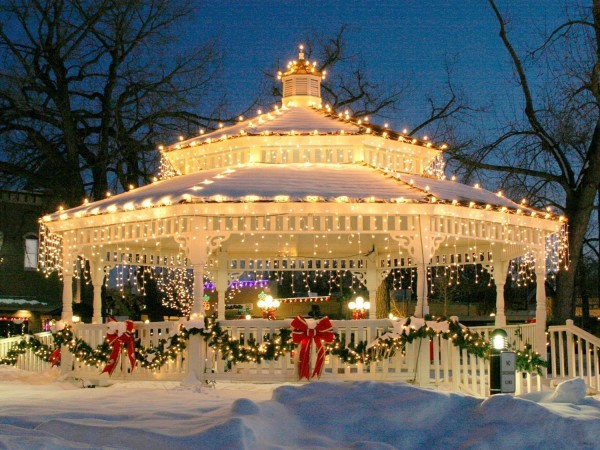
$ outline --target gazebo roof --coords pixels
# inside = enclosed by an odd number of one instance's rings
[[[243,135],[258,135],[267,133],[274,134],[283,134],[287,135],[291,132],[299,134],[308,134],[317,132],[321,134],[345,133],[350,134],[361,134],[361,126],[340,117],[331,113],[325,108],[320,109],[307,106],[297,106],[295,107],[281,107],[253,118],[242,120],[233,125],[220,128],[212,132],[195,137],[167,147],[167,151],[188,145],[194,145],[202,143],[207,143],[227,137]]]
[[[140,209],[189,202],[274,202],[289,201],[293,202],[312,201],[339,202],[404,202],[429,203],[433,201],[456,202],[466,207],[471,203],[515,210],[523,207],[506,198],[483,189],[464,185],[457,182],[403,173],[390,173],[362,164],[249,164],[234,168],[209,170],[167,179],[98,201],[46,216],[46,221]]]

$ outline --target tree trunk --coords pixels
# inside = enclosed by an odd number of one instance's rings
[[[589,329],[590,321],[590,303],[589,294],[586,281],[587,281],[586,273],[585,262],[583,255],[580,258],[577,271],[579,292],[581,299],[582,320],[581,327],[585,329]]]

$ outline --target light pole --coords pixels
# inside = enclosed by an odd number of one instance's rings
[[[359,296],[353,301],[349,302],[348,307],[352,312],[352,320],[365,319],[367,316],[367,312],[370,308],[370,301],[364,301],[363,297]]]
[[[275,320],[275,311],[280,305],[280,301],[275,299],[270,295],[266,295],[257,302],[257,306],[262,309],[263,313],[263,318],[270,320]]]
[[[496,329],[490,334],[492,347],[490,355],[490,395],[502,393],[515,393],[515,383],[516,357],[515,353],[507,350],[508,342],[508,336],[505,330],[501,329]]]

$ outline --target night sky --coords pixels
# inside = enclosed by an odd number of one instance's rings
[[[363,55],[367,67],[379,80],[398,85],[408,82],[411,88],[398,113],[387,120],[394,129],[410,128],[421,120],[426,112],[426,98],[439,92],[446,79],[445,62],[456,59],[453,69],[453,82],[466,93],[472,105],[500,112],[511,105],[510,98],[520,101],[506,52],[498,36],[498,26],[486,1],[482,0],[407,0],[366,2],[308,1],[206,1],[197,9],[197,23],[189,31],[189,42],[215,37],[226,54],[224,73],[231,114],[241,111],[255,96],[264,73],[279,61],[282,67],[297,56],[297,46],[310,29],[317,29],[333,36],[342,24],[349,24],[348,50]],[[557,0],[519,0],[508,3],[500,1],[500,7],[511,20],[509,29],[518,50],[540,43],[544,32],[558,23],[563,13],[562,2]]]

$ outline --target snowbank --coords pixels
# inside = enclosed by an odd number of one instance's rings
[[[53,374],[45,375],[46,384],[36,384],[33,377],[14,368],[0,367],[0,395],[3,400],[0,412],[0,448],[21,449],[46,448],[55,449],[80,448],[201,449],[328,448],[383,449],[392,448],[411,449],[449,447],[474,448],[598,448],[600,444],[600,402],[585,395],[585,386],[578,380],[562,384],[555,393],[517,398],[507,395],[499,395],[483,400],[461,394],[440,392],[419,388],[403,383],[383,383],[367,382],[335,383],[317,382],[289,385],[219,383],[213,388],[182,387],[180,383],[118,382],[107,388],[82,389],[69,382],[53,381]]]

